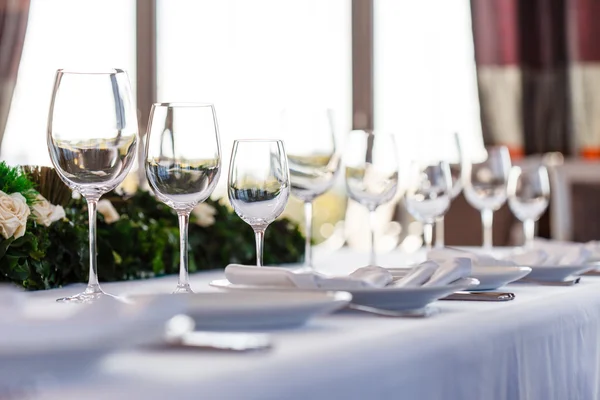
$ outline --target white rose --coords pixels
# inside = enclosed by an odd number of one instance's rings
[[[212,206],[208,204],[204,203],[200,203],[192,210],[192,214],[196,217],[195,223],[199,226],[204,227],[208,227],[214,224],[215,222],[216,209]]]
[[[10,195],[0,191],[0,233],[6,240],[12,237],[19,238],[25,234],[27,219],[30,214],[30,210],[26,203],[26,199],[19,193],[14,193]]]
[[[31,208],[34,219],[37,222],[48,227],[53,223],[65,217],[65,213],[62,206],[57,206],[53,205],[41,195],[38,194],[34,203]]]
[[[97,207],[98,212],[103,215],[104,219],[107,224],[111,224],[121,219],[119,214],[112,204],[110,200],[104,199],[98,202]]]

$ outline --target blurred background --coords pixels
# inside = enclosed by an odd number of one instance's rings
[[[587,0],[81,0],[2,0],[0,31],[0,158],[11,164],[50,165],[46,142],[46,123],[55,72],[59,68],[86,68],[117,67],[128,71],[137,100],[141,133],[145,131],[152,102],[199,101],[216,104],[226,171],[234,138],[281,137],[278,112],[291,104],[309,104],[333,110],[336,139],[340,148],[351,129],[373,129],[395,134],[400,162],[400,189],[396,201],[378,209],[376,243],[379,252],[399,247],[410,252],[421,247],[422,226],[401,207],[402,175],[409,160],[417,158],[452,159],[454,132],[459,134],[466,154],[476,154],[486,145],[499,144],[508,146],[514,164],[537,158],[551,167],[552,204],[539,223],[539,236],[588,241],[600,238],[600,227],[593,223],[600,214],[600,169],[595,162],[600,156],[600,49],[600,2]],[[369,246],[366,210],[347,199],[341,173],[333,189],[315,201],[313,234],[316,242],[332,250],[346,244],[363,250]],[[480,216],[460,195],[446,216],[446,245],[479,245],[481,236]],[[496,246],[518,243],[516,221],[506,206],[495,214],[494,239]],[[302,222],[302,203],[292,198],[284,215]],[[223,173],[214,197],[223,197],[227,173]]]

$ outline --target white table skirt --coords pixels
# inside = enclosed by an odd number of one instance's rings
[[[360,399],[553,400],[600,399],[600,277],[584,277],[579,285],[566,287],[511,285],[504,289],[516,293],[516,300],[503,303],[441,301],[436,303],[442,312],[428,319],[398,319],[346,313],[318,318],[302,329],[274,332],[275,347],[271,352],[243,354],[188,351],[136,350],[110,355],[100,365],[99,372],[87,380],[65,384],[57,383],[35,397],[46,399],[82,398],[88,399],[255,399],[259,400],[306,399]],[[330,270],[338,271],[357,268],[366,256],[345,251],[321,259],[320,264]],[[106,284],[105,289],[115,294],[150,286],[174,288],[175,277],[147,281]],[[221,272],[200,273],[192,277],[192,287],[197,291],[209,291],[208,282],[222,276]],[[397,253],[384,256],[383,265],[400,265],[406,257]],[[35,295],[57,297],[59,290]]]

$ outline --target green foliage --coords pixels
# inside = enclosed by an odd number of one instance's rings
[[[121,216],[119,220],[108,225],[102,216],[98,215],[97,234],[98,270],[100,281],[114,281],[144,278],[176,273],[179,267],[179,231],[177,215],[165,205],[159,202],[147,192],[141,191],[128,198],[113,192],[104,197],[110,200]],[[83,199],[73,199],[65,207],[66,218],[47,227],[29,221],[26,235],[16,240],[0,238],[0,281],[11,281],[31,290],[52,288],[87,280],[89,265],[87,205]],[[226,267],[230,263],[255,264],[255,245],[253,230],[227,207],[218,202],[207,201],[216,211],[216,223],[208,228],[198,226],[192,215],[189,227],[189,272]],[[272,223],[266,231],[264,261],[268,264],[293,263],[301,260],[304,241],[297,225],[285,219]]]
[[[0,190],[7,194],[11,194],[17,192],[21,193],[26,199],[29,205],[35,199],[35,193],[33,192],[34,186],[33,182],[24,174],[21,171],[20,167],[10,167],[3,160],[0,164]]]

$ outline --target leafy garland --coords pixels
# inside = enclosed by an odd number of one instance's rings
[[[18,238],[0,238],[0,280],[16,283],[29,290],[48,289],[72,283],[86,282],[89,268],[87,205],[84,200],[65,196],[65,187],[51,168],[10,167],[0,162],[0,190],[7,194],[19,192],[26,198],[28,204],[34,204],[38,192],[47,199],[62,199],[65,217],[47,226],[39,223],[33,218],[28,218],[25,234]],[[100,281],[116,281],[146,278],[176,273],[179,267],[179,232],[177,216],[169,207],[158,201],[148,192],[139,190],[131,196],[112,191],[103,197],[111,202],[119,216],[118,220],[110,221],[98,212],[97,235],[98,271]],[[214,225],[197,224],[199,216],[192,214],[188,233],[190,250],[189,265],[190,272],[208,269],[222,268],[230,263],[254,264],[255,260],[255,247],[254,236],[250,227],[225,205],[218,201],[210,200],[206,203],[214,209]],[[266,232],[264,262],[273,264],[297,262],[301,259],[304,239],[296,224],[286,219],[281,219],[270,225]]]

